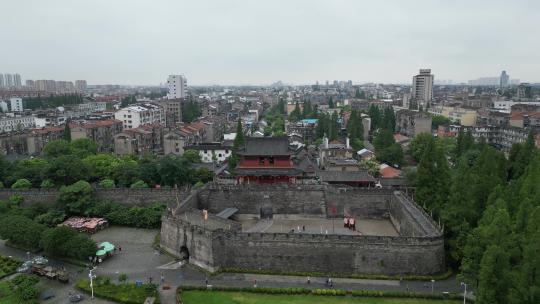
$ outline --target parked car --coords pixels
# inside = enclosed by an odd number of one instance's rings
[[[82,301],[85,298],[80,294],[73,294],[69,296],[69,299],[70,303],[74,303]]]

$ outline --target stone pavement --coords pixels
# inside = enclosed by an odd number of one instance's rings
[[[204,286],[207,277],[208,283],[215,286],[230,286],[245,287],[252,286],[256,279],[258,287],[282,287],[325,288],[326,277],[313,277],[310,284],[307,284],[307,277],[248,274],[225,273],[209,276],[197,268],[189,265],[182,265],[173,258],[155,251],[151,246],[159,230],[138,229],[123,227],[111,227],[91,236],[97,241],[109,241],[122,247],[122,251],[117,251],[116,255],[106,260],[97,267],[95,274],[111,277],[113,281],[118,279],[119,274],[124,273],[128,275],[128,281],[132,282],[138,280],[147,282],[151,277],[154,283],[160,283],[160,276],[164,276],[166,284],[172,286],[170,291],[159,290],[164,304],[175,303],[174,292],[179,285],[193,285]],[[379,280],[369,280],[338,278],[333,278],[334,288],[356,290],[412,291],[427,293],[431,292],[431,282],[413,281]],[[50,264],[58,266],[65,266],[71,274],[71,283],[63,284],[56,281],[41,280],[40,286],[53,289],[58,297],[45,303],[67,303],[67,295],[71,292],[76,292],[73,285],[76,280],[87,277],[88,273],[87,269],[52,260]],[[453,277],[446,280],[434,282],[434,293],[448,292],[461,292],[461,287],[457,278]],[[22,260],[27,259],[24,251],[8,247],[1,240],[0,245],[0,254],[15,257]],[[106,304],[111,302],[99,300],[95,300],[90,303]]]

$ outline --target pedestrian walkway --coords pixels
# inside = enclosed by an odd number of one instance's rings
[[[257,223],[245,231],[245,232],[249,233],[260,232],[260,233],[264,232],[270,228],[273,224],[273,220],[269,219],[264,219],[257,222]]]
[[[165,304],[176,304],[176,287],[173,288],[171,285],[171,288],[168,290],[163,290],[161,287],[159,290],[160,299],[160,303]]]

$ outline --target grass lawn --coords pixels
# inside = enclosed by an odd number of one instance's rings
[[[304,295],[271,295],[242,292],[203,291],[186,291],[182,292],[182,299],[184,304],[276,304],[309,304],[313,303],[322,304],[459,304],[461,301],[449,300],[436,300],[405,298],[381,298],[359,297],[320,296]]]
[[[10,283],[7,281],[2,281],[4,282],[0,282],[0,304],[3,304],[18,303],[19,298],[17,297],[13,291],[10,286]]]
[[[0,278],[10,275],[16,272],[16,270],[21,264],[21,263],[13,259],[3,256],[0,255]]]

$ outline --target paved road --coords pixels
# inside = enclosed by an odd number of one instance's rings
[[[118,279],[119,274],[124,273],[128,275],[128,280],[132,282],[138,280],[146,282],[151,278],[154,283],[160,283],[162,274],[164,278],[164,283],[171,286],[173,291],[179,285],[204,285],[207,277],[209,285],[220,286],[252,286],[256,279],[258,287],[287,287],[324,288],[326,278],[311,278],[311,283],[307,285],[307,278],[298,276],[278,276],[268,275],[234,274],[227,273],[208,277],[205,273],[192,266],[186,265],[182,266],[173,258],[155,251],[151,246],[158,230],[139,229],[122,227],[111,227],[92,236],[97,241],[108,241],[122,247],[122,251],[100,264],[95,272],[96,274],[111,277],[113,281]],[[383,280],[366,280],[333,278],[334,288],[349,289],[400,291],[431,292],[431,282]],[[75,291],[72,285],[42,279],[41,286],[55,290],[57,299],[48,303],[67,303],[67,293]],[[459,281],[454,277],[447,280],[434,283],[434,293],[440,293],[445,291],[454,292],[461,292]],[[51,261],[51,264],[65,266],[72,275],[71,282],[75,282],[78,278],[85,278],[88,274],[87,269],[67,264]],[[5,246],[4,242],[0,242],[0,254],[11,256],[21,259],[26,259],[26,252]],[[162,303],[167,304],[174,303],[174,292],[160,291],[164,296]],[[111,302],[95,300],[90,303],[111,303]]]

